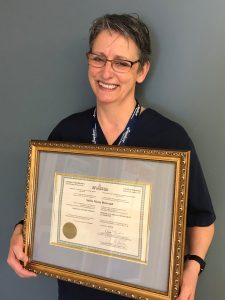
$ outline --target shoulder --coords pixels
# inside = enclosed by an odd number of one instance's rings
[[[73,115],[68,116],[62,120],[61,120],[57,126],[64,126],[71,123],[76,122],[83,123],[89,121],[91,117],[93,114],[94,108],[90,108],[90,109],[80,112],[72,114]]]
[[[67,117],[60,121],[52,131],[49,136],[49,140],[66,141],[72,141],[83,142],[79,140],[82,139],[85,135],[89,135],[92,122],[92,117],[94,109],[95,108],[93,108],[77,113],[75,113]]]
[[[181,125],[174,121],[168,118],[155,110],[151,109],[152,108],[147,108],[143,113],[143,122],[145,122],[151,124],[157,125],[157,131],[162,131],[167,130],[165,131],[171,130],[184,131],[184,129]]]
[[[186,131],[181,125],[176,122],[171,120],[153,109],[148,108],[143,111],[140,117],[140,121],[137,127],[138,135],[147,142],[149,142],[150,146],[158,148],[177,149],[190,150],[193,146],[192,142]]]
[[[212,205],[211,200],[205,180],[199,160],[193,143],[186,131],[181,125],[167,118],[161,114],[151,109],[146,109],[143,113],[142,119],[140,125],[138,139],[142,140],[145,146],[157,148],[180,150],[190,150],[191,152],[190,168],[188,205],[187,220],[187,226],[207,226],[213,223],[215,219],[215,214]]]

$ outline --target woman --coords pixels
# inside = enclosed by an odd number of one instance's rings
[[[197,156],[192,142],[182,127],[150,109],[141,107],[135,98],[135,91],[136,83],[142,83],[147,76],[150,66],[150,41],[148,28],[139,18],[129,15],[107,15],[95,20],[90,30],[90,50],[87,55],[89,68],[88,73],[90,84],[96,97],[96,107],[69,117],[60,122],[49,136],[49,140],[55,140],[102,144],[171,149],[191,149],[191,162],[189,196],[187,222],[188,250],[190,255],[185,264],[179,300],[193,300],[194,298],[197,281],[200,270],[203,266],[205,257],[213,236],[215,215]],[[59,300],[82,299],[128,299],[116,295],[110,294],[65,282],[59,280]],[[8,263],[20,277],[28,278],[36,275],[26,270],[20,265],[19,260],[26,262],[27,258],[23,252],[22,224],[18,224],[15,228],[10,245]]]

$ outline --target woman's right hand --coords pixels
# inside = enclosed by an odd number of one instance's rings
[[[23,227],[20,223],[15,228],[10,241],[10,246],[8,255],[7,262],[11,268],[15,271],[18,276],[22,278],[29,278],[38,276],[34,273],[27,270],[21,265],[20,261],[24,263],[25,265],[28,261],[28,258],[24,252],[24,247],[22,231],[23,231]]]

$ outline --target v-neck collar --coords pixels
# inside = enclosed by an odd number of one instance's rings
[[[97,119],[96,122],[98,133],[98,143],[101,144],[105,144],[109,145],[102,129]],[[118,145],[118,143],[123,133],[123,131],[122,131],[115,141],[110,145]]]
[[[96,119],[96,124],[98,132],[98,143],[100,144],[104,144],[109,145],[102,129],[99,123],[97,117]],[[140,120],[141,119],[142,119],[145,114],[149,109],[147,108],[143,110],[139,116],[135,125],[137,125]],[[117,138],[111,145],[118,145],[119,142],[124,131],[124,129]],[[135,128],[134,129],[135,131]],[[132,137],[132,134],[131,135]]]

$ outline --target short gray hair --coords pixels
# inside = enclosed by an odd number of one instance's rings
[[[135,43],[139,51],[140,57],[140,61],[141,69],[145,63],[150,62],[151,48],[151,43],[149,31],[148,27],[145,24],[139,17],[138,15],[134,14],[135,15],[123,14],[120,15],[116,14],[107,14],[94,20],[91,27],[89,31],[90,35],[89,36],[89,46],[91,51],[95,40],[100,33],[105,30],[113,31],[119,33],[125,37],[132,39]]]

